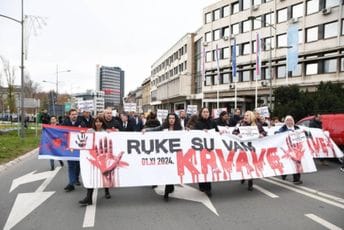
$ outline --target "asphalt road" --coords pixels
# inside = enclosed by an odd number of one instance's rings
[[[251,193],[247,189],[247,184],[241,185],[240,181],[213,183],[213,195],[209,199],[202,193],[198,191],[196,185],[177,186],[176,190],[168,202],[164,201],[161,195],[161,186],[154,190],[150,187],[138,187],[111,189],[112,198],[108,200],[104,198],[104,192],[101,188],[97,191],[96,204],[86,207],[81,207],[78,203],[86,194],[86,189],[79,185],[74,192],[66,193],[63,189],[67,183],[67,167],[58,167],[51,172],[48,160],[37,160],[37,153],[31,155],[7,167],[0,167],[0,225],[4,229],[33,229],[38,230],[53,229],[145,229],[149,230],[190,229],[306,229],[314,230],[319,229],[344,229],[344,173],[339,171],[340,164],[330,160],[329,166],[321,166],[317,160],[318,173],[302,174],[303,186],[296,186],[290,183],[292,176],[288,176],[287,181],[283,181],[276,177],[255,180],[255,188]]]

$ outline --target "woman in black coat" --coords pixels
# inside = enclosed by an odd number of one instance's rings
[[[203,130],[205,131],[216,128],[216,124],[211,120],[210,115],[209,109],[205,107],[203,107],[199,112],[198,119],[194,127],[194,130]],[[211,183],[209,182],[202,182],[204,183],[199,183],[199,187],[200,191],[205,192],[209,197],[212,195],[211,190]]]

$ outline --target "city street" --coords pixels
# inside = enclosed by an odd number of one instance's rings
[[[176,186],[176,190],[170,197],[168,202],[164,201],[162,195],[163,187],[159,186],[155,190],[150,187],[141,187],[110,189],[112,198],[108,200],[104,198],[104,192],[101,188],[93,194],[97,196],[96,203],[87,207],[81,207],[77,202],[86,196],[86,189],[81,186],[77,186],[75,191],[67,193],[63,189],[67,183],[67,166],[61,168],[56,160],[55,170],[51,172],[48,160],[38,160],[36,151],[28,156],[6,167],[0,167],[0,208],[0,225],[5,229],[57,229],[81,229],[85,228],[102,229],[232,229],[344,229],[344,173],[339,171],[340,164],[332,159],[326,167],[316,161],[318,172],[310,174],[302,174],[303,185],[299,186],[291,184],[292,176],[288,176],[286,182],[277,177],[260,179],[254,181],[255,186],[252,192],[247,191],[247,182],[242,185],[240,181],[213,183],[212,197],[209,198],[197,190],[197,185]]]

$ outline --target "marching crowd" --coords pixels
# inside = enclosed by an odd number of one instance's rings
[[[284,118],[282,123],[278,118],[274,118],[267,120],[257,112],[253,111],[246,111],[242,117],[241,109],[235,109],[233,116],[226,111],[222,111],[217,119],[212,119],[208,108],[204,107],[200,109],[199,113],[188,117],[186,113],[183,109],[178,114],[171,112],[167,116],[161,123],[154,112],[150,112],[146,117],[145,114],[127,113],[123,112],[117,116],[113,116],[112,109],[107,108],[96,116],[92,117],[89,111],[84,111],[80,116],[76,109],[71,109],[64,120],[60,121],[60,125],[67,126],[82,127],[89,128],[91,132],[110,131],[123,131],[142,132],[184,130],[203,130],[205,131],[213,129],[219,131],[218,126],[234,127],[232,134],[236,135],[240,135],[240,126],[256,126],[259,132],[260,137],[268,135],[262,126],[281,126],[275,133],[280,133],[288,131],[293,131],[300,128],[295,124],[293,117],[289,115]],[[75,186],[80,186],[80,166],[79,161],[75,161],[67,160],[68,170],[68,185],[63,189],[67,192],[75,191]],[[59,125],[56,116],[50,116],[45,112],[42,119],[43,124]],[[93,189],[87,189],[87,193],[85,198],[78,202],[82,205],[92,205],[92,199]],[[210,196],[212,195],[211,186],[209,181],[204,183],[199,183],[199,190]],[[168,201],[170,193],[174,192],[174,185],[165,185],[164,200]],[[310,126],[316,128],[322,128],[321,123],[320,116],[316,115]],[[302,184],[300,172],[293,175],[293,183],[297,185]],[[109,188],[105,188],[105,199],[111,199]],[[253,191],[253,181],[251,178],[248,182],[248,190]],[[54,160],[50,160],[51,171],[55,169]],[[321,160],[322,165],[327,165],[326,161]],[[285,180],[287,176],[283,174],[282,179]],[[64,166],[63,161],[59,161],[61,166]],[[245,184],[245,179],[240,182]],[[340,169],[344,172],[344,166]]]

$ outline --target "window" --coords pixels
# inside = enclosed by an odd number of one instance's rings
[[[329,23],[324,25],[324,38],[336,37],[338,34],[338,23],[337,21],[335,22]]]
[[[251,20],[247,20],[243,22],[243,33],[246,32],[251,31]]]
[[[219,18],[220,20],[220,9],[215,9],[217,10],[214,10],[213,14],[214,12],[214,21],[218,20]]]
[[[212,76],[206,76],[205,79],[205,85],[207,86],[211,86],[212,84]]]
[[[222,49],[221,55],[222,54],[221,60],[222,59],[228,59],[229,57],[229,47],[225,47],[223,48]]]
[[[319,0],[310,0],[306,2],[306,14],[309,15],[315,13],[319,11]]]
[[[277,69],[277,78],[285,78],[286,74],[286,66],[278,66]]]
[[[212,53],[213,52],[210,51],[206,52],[206,58],[205,62],[211,62],[212,60]]]
[[[256,53],[257,50],[256,47],[257,49],[256,44],[256,40],[255,40],[253,41],[252,42],[252,53]]]
[[[344,71],[344,58],[341,58],[340,60],[341,64],[340,71]]]
[[[249,9],[251,6],[251,0],[241,0],[243,1],[242,5],[243,3],[243,10]]]
[[[270,48],[272,49],[274,48],[274,44],[271,38],[272,37],[266,37],[268,38],[264,38],[264,50],[269,50]]]
[[[316,27],[307,28],[306,31],[306,42],[308,42],[317,41],[318,39],[318,26],[314,26]]]
[[[306,63],[306,75],[310,75],[317,74],[318,72],[318,63]]]
[[[342,35],[344,35],[344,20],[342,20],[341,34]]]
[[[262,1],[263,0],[253,0],[253,5],[255,6],[256,5],[260,5]]]
[[[262,27],[262,24],[261,17],[258,17],[254,19],[253,22],[253,29],[258,29]]]
[[[229,82],[230,77],[229,73],[223,73],[222,76],[222,83],[224,84],[228,84]]]
[[[250,43],[243,43],[242,46],[242,55],[250,54]]]
[[[299,4],[292,6],[292,17],[295,18],[302,17],[303,15],[303,3]]]
[[[215,30],[213,32],[213,40],[215,41],[219,39],[220,39],[221,34],[221,30],[219,29]]]
[[[279,34],[281,35],[277,35],[277,47],[286,46],[287,46],[287,34]]]
[[[283,8],[285,9],[278,10],[277,13],[277,23],[281,23],[282,22],[287,21],[288,17],[287,12],[288,14],[287,9],[288,8]]]
[[[239,12],[239,2],[235,2],[231,4],[231,10],[232,12],[230,13],[234,14]]]
[[[301,66],[301,64],[297,64],[297,65],[294,71],[292,71],[292,76],[301,76],[302,74],[301,69],[302,71]]]
[[[325,0],[325,8],[330,8],[336,6],[340,5],[339,4],[339,0]]]
[[[242,73],[242,80],[243,82],[248,81],[250,81],[250,70],[248,70],[240,72]]]
[[[223,15],[222,13],[223,17],[225,17],[229,16],[229,5],[225,6],[222,8]]]
[[[235,24],[232,24],[231,27],[232,34],[237,35],[235,34],[239,34],[239,23]]]
[[[206,13],[205,16],[205,22],[206,24],[211,22],[212,20],[212,13],[210,12],[208,13]]]
[[[336,72],[337,63],[337,59],[327,59],[329,60],[324,60],[324,73],[331,73]]]
[[[268,27],[271,23],[271,25],[274,24],[274,19],[275,21],[274,17],[274,13],[267,13],[269,14],[265,14],[264,17],[265,27]]]
[[[211,32],[207,32],[206,34],[205,32],[205,41],[208,42],[212,41],[211,36]]]
[[[229,33],[230,35],[229,31],[229,27],[226,27],[222,28],[222,34],[223,38],[224,36],[229,37]]]

